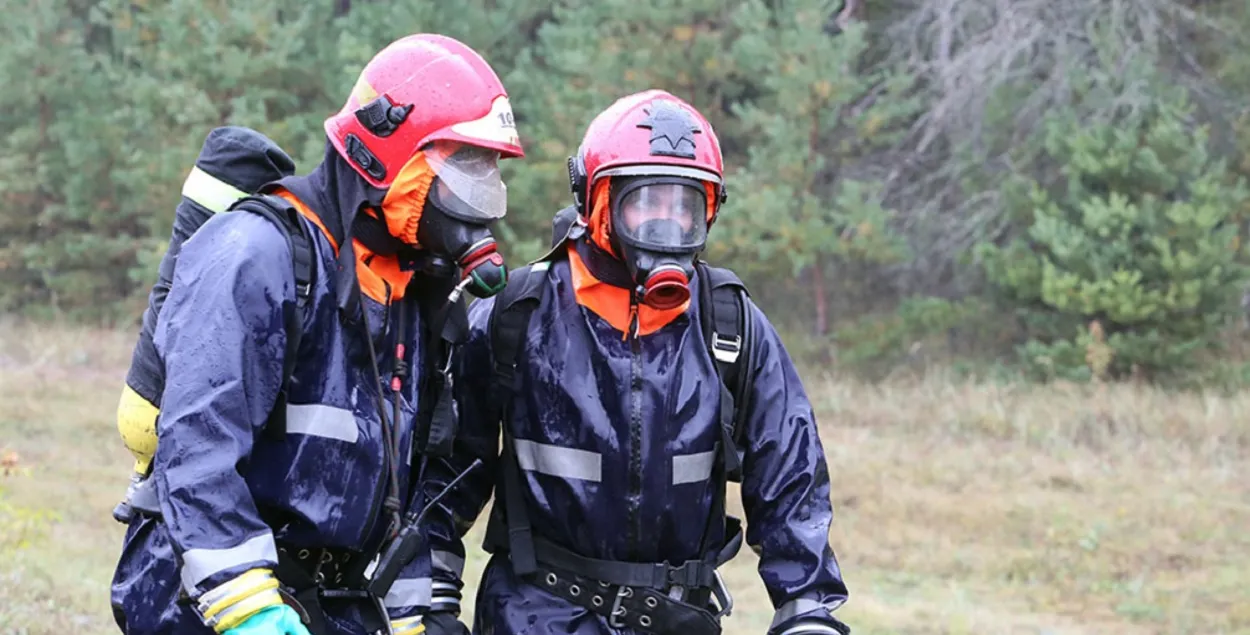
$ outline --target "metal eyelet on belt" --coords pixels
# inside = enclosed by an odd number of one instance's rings
[[[633,596],[634,592],[632,587],[622,587],[622,591],[621,593],[623,597],[628,598]]]
[[[326,550],[322,553],[321,562],[324,563],[329,563],[333,561],[333,554]]]
[[[603,602],[603,598],[598,595],[594,595],[591,600],[592,605],[597,608],[602,606]]]
[[[638,618],[639,620],[639,624],[645,628],[651,626],[651,618],[646,615],[642,615]]]
[[[581,590],[578,585],[575,584],[570,586],[569,591],[570,595],[574,597],[580,596]]]
[[[318,571],[315,575],[315,583],[319,585],[325,582],[325,577],[322,572]]]
[[[599,581],[598,583],[601,588],[608,588],[611,586],[608,582]]]
[[[310,551],[307,549],[301,549],[296,556],[300,560],[306,560],[310,555]]]
[[[558,581],[556,574],[552,573],[548,573],[546,577],[546,581],[549,586],[554,586]]]
[[[650,608],[654,609],[658,605],[658,601],[653,597],[648,597],[645,599],[645,603],[649,609]]]
[[[335,577],[335,584],[340,584],[342,583],[343,575],[345,575],[341,572],[338,572]]]
[[[341,558],[341,562],[345,564],[349,562],[350,559],[352,554],[350,552],[346,552],[344,553],[343,553]]]

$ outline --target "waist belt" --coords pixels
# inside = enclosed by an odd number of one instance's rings
[[[707,560],[690,560],[678,565],[602,560],[580,555],[540,537],[532,536],[533,554],[538,566],[532,571],[516,571],[526,581],[606,618],[613,628],[628,628],[657,635],[720,635],[719,619],[732,611],[732,600],[715,569],[735,557],[741,548],[743,537],[738,519],[730,518],[731,537],[720,550]],[[507,547],[500,538],[488,536],[487,542],[494,550],[505,551]],[[709,610],[712,596],[716,599],[716,612]]]
[[[718,602],[723,604],[721,610],[714,614],[710,609],[681,601],[653,588],[617,585],[595,580],[556,568],[540,567],[538,572],[524,577],[528,582],[570,602],[608,619],[609,626],[617,629],[626,628],[656,635],[721,635],[719,619],[733,607],[717,577],[714,581]],[[705,599],[708,594],[698,594]]]
[[[389,621],[380,599],[368,592],[364,572],[367,565],[360,553],[343,549],[317,548],[312,549],[282,546],[278,551],[278,563],[275,574],[282,586],[280,592],[285,602],[295,610],[312,635],[321,635],[330,633],[322,602],[354,601],[367,603],[372,610],[361,610],[360,614],[366,633],[387,632]]]
[[[665,562],[653,563],[642,563],[604,560],[587,557],[573,552],[540,537],[533,537],[534,555],[538,563],[611,585],[630,587],[642,587],[659,590],[667,590],[672,587],[695,588],[710,588],[716,584],[716,568],[736,556],[742,545],[742,532],[737,532],[711,560],[690,560],[678,565],[671,565]]]

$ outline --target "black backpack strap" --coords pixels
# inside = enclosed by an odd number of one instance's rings
[[[742,473],[742,450],[740,446],[748,410],[748,401],[753,380],[752,344],[749,339],[752,328],[747,300],[749,295],[745,285],[733,272],[699,262],[701,306],[700,311],[701,326],[721,382],[721,404],[720,415],[723,469],[728,480],[741,483]]]
[[[726,507],[728,481],[742,482],[742,434],[748,410],[747,402],[753,377],[752,343],[749,339],[751,328],[747,289],[738,277],[729,270],[709,266],[698,260],[699,310],[700,323],[720,383],[720,451],[714,470],[717,481],[700,545],[701,553],[708,554],[720,565],[736,555],[743,538],[741,521],[728,515]],[[713,546],[710,541],[719,523],[726,542],[720,546]]]
[[[532,313],[541,302],[550,261],[541,261],[512,271],[507,286],[499,295],[490,317],[488,329],[494,361],[494,372],[491,399],[492,418],[498,420],[502,429],[503,445],[501,455],[502,469],[499,485],[502,489],[503,519],[495,509],[489,521],[486,542],[488,549],[508,549],[514,569],[519,576],[535,572],[537,565],[533,534],[520,488],[525,478],[517,462],[515,446],[508,424],[511,403],[516,391],[516,368],[525,343],[525,336]],[[506,537],[503,531],[506,518]]]
[[[417,432],[414,438],[415,451],[423,456],[446,457],[451,456],[458,425],[454,405],[454,378],[451,366],[456,348],[467,340],[469,329],[466,300],[462,296],[455,303],[447,304],[433,312],[433,317],[428,322],[425,370],[429,377],[418,413]],[[428,297],[447,296],[442,287]]]
[[[285,419],[289,385],[298,359],[303,332],[304,314],[308,309],[313,283],[314,268],[312,239],[301,219],[299,212],[289,201],[273,195],[256,195],[241,199],[232,206],[231,210],[251,212],[265,218],[278,227],[288,244],[291,253],[296,295],[295,307],[286,307],[284,311],[284,326],[286,333],[286,343],[283,360],[283,378],[276,402],[265,427],[265,433],[270,439],[279,440],[285,437],[286,425]]]

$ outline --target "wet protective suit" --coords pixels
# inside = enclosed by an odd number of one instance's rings
[[[470,309],[471,336],[457,364],[461,420],[454,460],[461,462],[480,457],[491,469],[471,478],[471,491],[449,499],[430,531],[435,550],[462,554],[461,534],[495,492],[495,515],[511,507],[501,502],[510,486],[520,495],[533,539],[540,544],[536,570],[519,576],[507,549],[513,525],[498,517],[491,559],[477,596],[474,632],[624,633],[641,628],[638,619],[650,609],[649,622],[668,633],[664,605],[647,606],[643,590],[704,607],[713,583],[707,576],[730,536],[714,518],[722,484],[714,470],[721,435],[719,379],[700,327],[700,302],[648,333],[626,334],[581,301],[597,283],[577,252],[529,275],[539,277],[543,298],[530,318],[515,373],[515,391],[504,423],[504,460],[495,460],[499,427],[488,399],[495,361],[490,342],[490,319],[496,298],[476,302]],[[747,520],[746,540],[761,556],[759,570],[777,613],[770,632],[842,632],[831,612],[846,599],[846,590],[828,538],[832,517],[829,476],[811,407],[791,360],[764,314],[751,304],[749,324],[755,370],[743,438],[742,496]],[[563,553],[612,562],[655,563],[655,585],[599,585],[596,578],[559,566]],[[625,592],[627,612],[616,621],[582,604],[588,601],[609,609]],[[435,572],[435,580],[456,583],[446,572]],[[691,291],[697,298],[701,281],[696,274]]]
[[[455,359],[460,424],[451,461],[435,463],[422,487],[438,489],[469,462],[480,459],[488,469],[469,476],[458,494],[436,507],[428,529],[434,550],[463,555],[462,537],[493,493],[485,545],[493,554],[477,593],[475,633],[649,633],[657,635],[716,635],[732,603],[716,572],[742,545],[741,523],[725,514],[727,481],[739,481],[746,518],[745,540],[760,556],[759,572],[776,612],[769,634],[846,634],[850,630],[832,614],[848,597],[830,541],[830,478],[810,402],[779,336],[731,271],[709,266],[698,258],[725,196],[720,145],[710,124],[694,107],[666,92],[652,89],[621,98],[593,119],[568,167],[574,205],[556,215],[555,246],[546,257],[513,273],[504,292],[470,306],[470,336]],[[458,583],[445,571],[435,571],[435,585]]]
[[[131,366],[140,374],[152,371],[162,388],[146,396],[130,389],[119,406],[119,428],[135,455],[138,478],[114,517],[130,523],[112,589],[113,608],[122,631],[284,635],[391,632],[412,635],[448,622],[455,625],[460,587],[432,585],[429,569],[448,563],[433,561],[418,512],[427,503],[416,484],[428,457],[446,454],[450,443],[449,354],[467,329],[462,292],[485,297],[505,286],[507,271],[489,227],[506,212],[506,192],[497,161],[524,156],[506,90],[482,55],[452,37],[418,33],[397,39],[378,52],[362,69],[341,109],[324,121],[327,144],[324,161],[307,176],[282,178],[206,220],[182,245],[163,306],[154,301],[155,330],[137,352],[160,362]],[[250,185],[217,182],[207,199],[236,198]],[[135,405],[137,426],[121,426],[128,405]]]
[[[428,321],[408,284],[413,276],[395,255],[381,255],[356,239],[350,249],[339,249],[338,241],[368,197],[365,186],[329,146],[323,164],[307,176],[282,179],[272,190],[294,205],[313,244],[315,270],[305,310],[299,310],[288,242],[271,222],[239,210],[213,216],[183,245],[172,284],[153,338],[167,372],[154,467],[159,506],[131,521],[111,591],[118,623],[126,633],[210,633],[188,599],[255,567],[272,567],[284,583],[296,588],[317,580],[342,587],[341,597],[318,597],[328,633],[369,633],[386,624],[371,598],[359,593],[367,565],[388,535],[392,506],[402,510],[414,505],[412,440],[428,377],[408,375],[427,353]],[[412,560],[384,600],[391,618],[426,611],[432,602],[429,554]],[[294,311],[303,321],[299,361],[286,389],[283,433],[269,435],[270,413],[282,388],[286,319]],[[392,394],[380,409],[378,385],[389,385],[399,379],[399,416],[390,421]],[[383,429],[384,418],[395,439],[388,445]],[[358,277],[361,293],[353,293],[352,277]],[[379,377],[374,378],[371,358],[376,359]]]

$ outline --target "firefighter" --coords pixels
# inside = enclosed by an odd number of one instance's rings
[[[432,591],[430,553],[411,559],[383,597],[367,588],[370,569],[411,510],[424,504],[419,489],[418,431],[437,399],[439,356],[446,352],[440,326],[462,304],[460,290],[486,297],[502,288],[507,275],[489,228],[505,214],[506,196],[497,161],[523,155],[506,92],[496,74],[477,52],[449,37],[417,33],[391,43],[366,64],[342,109],[325,121],[326,147],[323,161],[306,175],[281,177],[235,203],[221,198],[231,191],[202,170],[194,170],[183,193],[231,210],[213,215],[182,243],[168,292],[155,323],[151,347],[164,373],[158,404],[136,397],[134,447],[156,447],[147,476],[151,505],[137,495],[110,593],[117,623],[125,634],[222,633],[229,635],[420,633],[458,607],[459,588]],[[155,443],[142,432],[155,427]]]
[[[513,272],[505,291],[470,307],[471,335],[455,361],[460,422],[453,459],[430,478],[429,487],[445,482],[475,458],[488,466],[438,509],[429,529],[435,552],[463,558],[462,537],[493,493],[495,504],[487,525],[486,546],[492,553],[475,600],[474,633],[651,633],[663,635],[715,635],[732,601],[716,570],[742,545],[741,522],[725,514],[726,482],[739,480],[746,521],[745,541],[758,553],[760,574],[776,612],[768,633],[790,635],[850,632],[833,612],[847,600],[847,590],[828,538],[832,520],[830,477],[813,412],[797,371],[775,330],[731,271],[708,266],[699,257],[726,194],[720,145],[712,126],[694,107],[668,93],[654,89],[622,98],[593,119],[569,168],[574,204],[556,215],[556,245],[544,259]],[[435,573],[435,584],[455,585],[459,581],[444,571]]]

